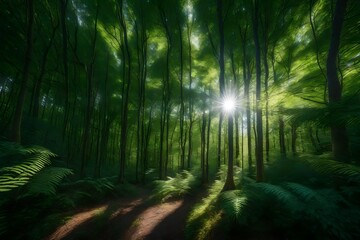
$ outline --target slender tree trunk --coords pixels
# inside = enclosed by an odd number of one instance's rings
[[[188,55],[189,73],[188,71],[189,77],[189,90],[190,94],[189,99],[189,110],[188,114],[189,118],[188,139],[188,144],[187,163],[187,169],[190,169],[192,154],[192,138],[193,118],[193,104],[192,85],[192,55],[191,36],[191,27],[188,22],[187,24],[187,30],[188,50]]]
[[[184,132],[184,127],[185,109],[183,91],[183,43],[182,28],[180,23],[178,23],[179,38],[180,46],[180,169],[183,170],[185,169],[185,146],[184,141],[185,143]]]
[[[208,115],[207,128],[206,146],[206,151],[205,168],[205,179],[206,183],[208,182],[209,172],[209,156],[210,144],[211,120],[212,114],[210,111]]]
[[[34,93],[32,115],[34,118],[38,118],[40,103],[40,93],[42,85],[42,81],[45,73],[46,66],[48,54],[49,53],[53,43],[58,26],[57,24],[53,29],[52,32],[48,45],[45,48],[43,53],[40,71],[40,73],[36,83],[35,84],[35,89]]]
[[[259,11],[258,0],[255,0],[254,8],[253,25],[254,40],[255,48],[255,54],[256,76],[256,130],[257,134],[256,155],[256,164],[257,174],[256,176],[258,183],[264,180],[263,152],[263,126],[262,117],[261,94],[261,70],[260,53],[260,49],[258,33],[258,21]]]
[[[243,171],[244,168],[244,124],[243,119],[241,114],[241,167]]]
[[[223,187],[222,191],[226,191],[235,189],[235,185],[233,175],[233,162],[234,158],[233,153],[233,116],[230,112],[230,114],[228,114],[228,165],[227,174],[224,187]]]
[[[268,83],[269,75],[268,56],[268,48],[267,29],[267,24],[265,24],[264,35],[264,46],[263,57],[265,76],[264,75],[265,89],[265,141],[266,157],[266,161],[269,161],[270,144],[269,135],[269,98]]]
[[[285,129],[283,117],[281,111],[279,114],[279,139],[280,151],[282,158],[285,158],[286,156],[286,152],[285,135]]]
[[[332,32],[330,42],[330,46],[328,51],[327,64],[327,68],[328,90],[329,103],[332,104],[339,102],[341,100],[342,90],[337,71],[337,60],[339,51],[341,31],[344,20],[346,9],[347,4],[347,0],[337,0],[336,5],[335,12],[332,24]],[[331,125],[331,131],[332,147],[333,153],[336,159],[342,161],[349,161],[348,156],[348,139],[346,130],[346,126],[343,124]]]
[[[138,74],[137,78],[138,82],[138,100],[137,105],[138,103],[137,110],[137,127],[136,134],[137,138],[136,145],[136,161],[135,178],[136,183],[140,182],[139,181],[139,169],[141,165],[140,161],[142,160],[142,154],[143,144],[142,146],[143,140],[142,142],[143,136],[143,115],[142,117],[143,109],[143,97],[144,93],[143,92],[143,67],[142,63],[143,57],[142,58],[143,51],[143,47],[141,46],[143,42],[140,38],[138,23],[139,22],[135,21],[135,28],[136,42],[137,64],[138,69],[137,70]]]
[[[200,163],[201,169],[201,178],[202,184],[205,184],[206,182],[206,171],[205,167],[206,149],[206,126],[207,126],[206,122],[206,118],[205,111],[203,111],[201,120],[200,139],[200,149],[201,155],[200,153],[201,159],[201,165]]]
[[[315,2],[314,0],[310,0],[309,9],[309,17],[312,33],[314,39],[316,54],[316,61],[319,68],[325,80],[324,95],[324,102],[327,102],[327,78],[323,68],[321,65],[320,58],[320,53],[317,35],[316,36],[315,22],[314,24],[315,15],[313,18],[313,6]]]
[[[247,62],[246,42],[246,38],[248,25],[246,25],[244,30],[243,31],[241,27],[240,29],[240,35],[242,42],[243,65],[243,71],[244,91],[245,103],[246,111],[246,115],[247,137],[247,145],[248,161],[248,165],[249,175],[251,176],[253,172],[252,161],[252,143],[251,138],[252,140],[251,127],[251,120],[250,99],[250,88],[251,74],[250,65],[248,61]]]
[[[164,177],[165,179],[168,175],[168,168],[170,153],[169,147],[170,148],[169,142],[170,138],[169,139],[170,129],[170,118],[171,110],[170,112],[171,106],[169,106],[166,113],[166,140],[165,138],[166,145],[165,154],[166,158],[165,159],[164,173]]]
[[[91,147],[89,150],[89,144],[91,125],[92,118],[94,106],[94,98],[95,98],[94,94],[93,83],[94,65],[95,61],[97,36],[97,27],[99,8],[97,5],[94,27],[94,35],[92,39],[92,56],[89,64],[84,64],[86,76],[87,84],[87,103],[84,122],[84,131],[82,141],[82,152],[81,157],[80,176],[84,178],[86,161],[90,160]]]
[[[64,115],[62,135],[63,139],[65,138],[66,131],[68,123],[69,113],[69,86],[68,65],[68,35],[66,23],[67,15],[66,17],[66,12],[68,1],[69,0],[60,0],[61,23],[62,31],[62,51],[63,49],[62,56],[63,66],[64,76],[65,90],[64,88],[65,96],[65,102],[64,109],[65,113]]]
[[[143,169],[144,169],[142,177],[142,182],[145,183],[146,179],[146,172],[148,168],[148,157],[149,153],[148,148],[150,140],[152,125],[152,109],[150,109],[150,111],[147,126],[145,135],[144,152]]]
[[[163,130],[161,135],[163,135],[165,129],[165,160],[163,164],[162,156],[163,152],[162,151],[163,147],[161,146],[164,139],[160,139],[160,161],[159,165],[160,169],[159,174],[160,179],[164,179],[167,169],[169,154],[169,144],[170,112],[171,105],[170,104],[170,94],[171,96],[170,89],[170,58],[172,47],[172,39],[171,34],[168,23],[168,20],[165,12],[161,5],[158,6],[159,9],[161,21],[165,31],[167,40],[166,62],[165,71],[165,75],[163,79],[163,116],[161,126]],[[165,170],[163,173],[163,165],[165,165]]]
[[[292,152],[293,156],[296,156],[297,152],[296,146],[297,134],[297,127],[295,123],[292,123],[291,126],[291,140],[292,138],[291,144]]]
[[[29,80],[30,70],[30,66],[32,61],[33,43],[33,33],[34,13],[34,9],[33,0],[26,0],[26,9],[27,13],[26,22],[27,26],[26,27],[26,43],[24,63],[22,73],[22,80],[17,100],[13,121],[10,137],[10,140],[20,143],[21,141],[21,128],[22,116],[27,92],[27,88]]]
[[[160,144],[159,151],[159,178],[160,180],[163,179],[163,156],[163,146],[165,129],[166,117],[166,102],[165,89],[165,85],[163,82],[163,93],[161,107],[160,127],[160,133],[159,146]],[[164,80],[163,81],[164,83]]]
[[[239,166],[240,162],[239,161],[240,150],[239,137],[239,113],[238,109],[235,109],[235,115],[234,119],[235,123],[235,161],[237,166]],[[233,87],[235,87],[235,94],[238,95],[239,84],[237,79],[235,63],[234,58],[233,50],[231,50],[230,55],[231,62],[231,66],[234,82],[234,86],[230,86]]]
[[[124,11],[123,9],[124,5],[123,0],[120,0],[119,5],[119,18],[124,44],[124,50],[125,60],[123,64],[126,65],[125,76],[123,80],[124,81],[123,86],[125,91],[123,96],[122,109],[122,120],[121,124],[120,143],[120,169],[118,178],[120,183],[123,183],[125,180],[125,169],[127,141],[128,116],[129,99],[129,95],[131,82],[131,74],[132,70],[131,65],[131,58],[130,49],[128,41],[127,28],[126,24]]]
[[[224,29],[223,8],[223,4],[222,0],[216,0],[217,6],[217,15],[219,34],[220,43],[219,44],[219,55],[218,60],[220,73],[219,76],[220,98],[224,98],[225,82],[225,61],[224,56],[225,44]],[[218,163],[222,162],[221,161],[221,141],[222,127],[222,123],[223,117],[221,112],[220,114],[220,118],[218,130]]]

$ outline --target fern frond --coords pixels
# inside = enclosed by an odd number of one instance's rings
[[[9,167],[5,167],[0,170],[0,192],[5,192],[23,185],[27,183],[29,180],[46,166],[50,164],[50,159],[49,159],[41,155],[36,157],[33,157],[21,164]]]
[[[219,199],[220,204],[222,209],[225,213],[228,216],[236,221],[240,219],[243,209],[246,208],[248,199],[246,194],[245,194],[240,190],[235,190],[231,191],[227,191],[220,194]]]
[[[259,183],[251,184],[251,185],[254,189],[258,189],[274,197],[278,200],[286,204],[297,201],[296,197],[290,192],[280,186],[271,184],[269,183],[265,183],[261,182],[263,183]]]
[[[184,196],[185,195],[189,193],[196,183],[196,179],[194,175],[186,170],[185,170],[180,173],[177,173],[175,177],[174,178],[170,177],[169,176],[167,180],[161,180],[155,181],[155,186],[154,193],[153,197],[161,201],[165,201],[171,198]]]
[[[2,155],[7,157],[9,153],[21,156],[21,161],[12,163],[14,165],[10,166],[4,167],[0,169],[0,192],[6,192],[18,187],[22,186],[29,182],[29,180],[47,166],[51,164],[51,158],[57,156],[50,151],[44,148],[40,147],[36,147],[24,148],[19,145],[7,142],[0,142],[0,148],[4,148],[9,147],[9,149],[5,150],[6,153]]]
[[[283,184],[284,187],[294,193],[302,200],[306,202],[310,201],[311,200],[318,199],[316,200],[322,199],[322,196],[318,195],[320,194],[318,193],[312,189],[305,186],[301,184],[289,182],[287,182]]]
[[[71,169],[55,167],[50,167],[52,168],[47,168],[41,171],[35,176],[32,178],[30,182],[29,182],[27,195],[34,195],[38,194],[51,195],[55,195],[56,193],[56,189],[57,187],[65,177],[73,174],[73,171]]]
[[[350,164],[333,160],[324,158],[316,158],[316,159],[308,157],[303,157],[302,160],[308,163],[313,169],[321,174],[330,175],[335,175],[343,177],[350,181],[360,182],[360,167]]]

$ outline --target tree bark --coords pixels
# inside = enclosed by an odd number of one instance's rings
[[[283,117],[281,112],[280,110],[279,117],[279,139],[280,153],[283,159],[284,158],[286,157],[286,152],[285,135],[285,129]]]
[[[259,11],[258,0],[255,0],[254,8],[253,25],[253,29],[255,49],[256,81],[256,130],[257,134],[256,155],[256,165],[257,173],[256,178],[259,183],[264,180],[263,152],[263,126],[262,117],[261,94],[261,68],[260,49],[258,33],[258,21]]]
[[[218,60],[220,73],[219,76],[220,98],[224,98],[225,82],[225,64],[224,53],[225,47],[224,28],[223,9],[222,0],[216,0],[217,6],[217,15],[219,34],[220,43],[219,44],[219,55]],[[220,118],[218,130],[218,164],[220,167],[221,157],[221,144],[222,124],[223,116],[221,112],[220,114]]]
[[[10,135],[10,140],[20,143],[21,141],[21,126],[23,110],[25,102],[27,91],[27,87],[29,79],[30,71],[30,67],[32,59],[33,45],[33,31],[34,15],[34,11],[33,0],[26,0],[26,7],[27,15],[26,22],[27,26],[26,29],[26,46],[23,70],[22,71],[22,79],[15,110],[12,127]]]
[[[246,115],[247,137],[247,142],[248,164],[248,171],[249,175],[252,175],[253,171],[252,164],[252,142],[251,135],[252,137],[251,130],[251,120],[250,99],[250,90],[251,72],[250,65],[248,61],[247,60],[246,41],[248,24],[243,31],[241,27],[240,29],[240,35],[242,42],[242,47],[243,63],[242,61],[243,69],[244,93],[245,101]]]
[[[225,184],[222,190],[222,191],[226,191],[235,189],[235,185],[233,175],[233,162],[234,158],[233,153],[233,116],[230,112],[230,114],[228,114],[228,166],[226,179]]]
[[[131,70],[132,72],[131,63],[131,58],[130,49],[128,41],[127,28],[126,24],[124,11],[123,9],[124,5],[123,0],[120,0],[119,5],[119,17],[120,25],[122,30],[124,45],[124,63],[123,63],[126,67],[123,82],[124,93],[123,95],[121,123],[120,144],[120,169],[118,178],[120,183],[123,183],[125,180],[125,169],[127,141],[128,116],[129,99],[129,95],[131,82]]]
[[[187,162],[187,169],[190,169],[192,154],[192,137],[193,117],[193,103],[192,84],[192,55],[191,36],[191,27],[189,23],[187,23],[187,28],[188,54],[189,74],[189,94],[190,92],[189,101],[189,110],[188,114],[189,118],[188,139],[188,143]]]
[[[68,123],[69,113],[69,86],[68,65],[68,35],[66,23],[66,12],[68,1],[69,0],[60,0],[61,23],[62,31],[62,57],[64,76],[65,90],[64,88],[65,96],[65,100],[64,111],[65,111],[63,123],[62,136],[64,140],[66,132],[66,131]]]
[[[327,64],[328,95],[330,104],[335,104],[341,100],[342,94],[342,89],[337,72],[337,60],[339,51],[340,41],[341,32],[347,5],[347,0],[337,0],[336,5],[335,12],[332,24],[332,32],[330,42],[330,46],[328,51]],[[333,125],[332,124],[331,128],[332,150],[335,158],[342,161],[348,161],[348,139],[346,130],[346,126],[342,124]],[[338,113],[334,113],[335,116]]]

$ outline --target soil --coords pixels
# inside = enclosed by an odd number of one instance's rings
[[[180,200],[175,200],[163,203],[151,203],[147,201],[149,197],[149,193],[143,193],[141,197],[133,198],[122,198],[110,201],[106,203],[96,207],[84,210],[75,214],[46,239],[49,240],[83,240],[99,239],[104,240],[131,240],[150,239],[163,240],[167,239],[171,240],[184,239],[184,234],[186,219],[192,207],[199,198],[191,197],[186,197]]]

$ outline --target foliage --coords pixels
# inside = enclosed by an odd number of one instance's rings
[[[185,170],[180,173],[177,173],[174,178],[170,177],[166,180],[158,180],[154,182],[155,186],[154,191],[153,198],[159,201],[163,202],[170,199],[174,199],[183,197],[188,194],[190,194],[193,189],[199,184],[199,179],[198,181],[197,176],[188,171]]]
[[[50,167],[52,159],[56,157],[52,152],[44,148],[38,146],[30,147],[25,147],[14,143],[0,141],[1,154],[0,159],[1,163],[0,176],[0,187],[2,200],[0,204],[0,234],[4,236],[12,236],[14,239],[26,237],[26,230],[20,234],[15,232],[18,224],[29,226],[29,234],[32,235],[30,230],[37,222],[33,218],[41,217],[49,208],[53,207],[57,189],[65,177],[72,175],[72,170],[66,168],[54,167]]]
[[[0,192],[6,192],[18,187],[22,186],[29,182],[32,177],[33,177],[51,163],[50,158],[57,156],[45,148],[36,146],[34,147],[24,148],[16,144],[9,142],[5,142],[1,141],[0,144],[1,155],[0,156],[0,163],[3,167],[0,169]],[[15,158],[20,158],[19,160],[15,160],[11,161],[8,160],[9,157]]]
[[[318,239],[355,239],[360,236],[360,232],[355,226],[360,223],[360,207],[357,199],[360,189],[357,180],[357,167],[353,165],[339,162],[334,163],[325,156],[315,156],[307,155],[297,159],[280,160],[268,169],[270,183],[257,183],[249,178],[242,177],[237,190],[220,192],[223,181],[218,181],[210,188],[211,192],[199,205],[195,206],[188,219],[187,228],[187,239],[215,239],[226,232],[226,236],[230,239],[234,237],[260,238],[293,239],[313,238]],[[278,173],[278,167],[283,172],[285,164],[295,164],[288,178],[300,180],[301,183],[286,181],[286,178],[269,173]],[[309,182],[306,175],[302,175],[304,168],[309,169],[313,179]],[[329,175],[333,178],[341,177],[342,181],[329,181]],[[298,175],[292,178],[291,174]],[[217,219],[213,216],[218,216],[222,216]]]
[[[207,197],[203,198],[201,202],[194,206],[193,210],[191,211],[187,220],[186,229],[185,233],[187,239],[208,239],[208,237],[212,232],[212,230],[221,219],[221,214],[215,211],[215,204],[222,189],[224,184],[224,181],[217,180],[209,187]]]

